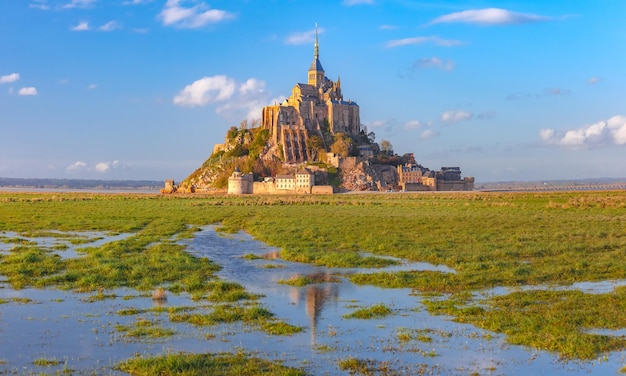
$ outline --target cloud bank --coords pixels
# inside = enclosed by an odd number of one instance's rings
[[[588,125],[574,129],[559,131],[552,128],[547,128],[539,130],[539,137],[545,144],[577,149],[599,147],[615,145],[619,146],[626,145],[626,116],[620,115],[616,115],[605,121],[604,120]]]
[[[252,77],[243,83],[237,83],[235,79],[229,77],[224,75],[215,75],[217,76],[205,77],[195,81],[181,90],[173,99],[173,103],[178,106],[189,107],[200,107],[212,104],[219,104],[215,111],[220,115],[230,120],[236,120],[237,115],[252,121],[259,119],[261,115],[261,111],[263,107],[270,103],[269,95],[265,90],[265,82]],[[281,101],[285,98],[277,98],[273,101]]]

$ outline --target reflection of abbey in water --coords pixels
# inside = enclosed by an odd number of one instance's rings
[[[317,331],[317,325],[323,309],[326,303],[330,301],[337,301],[339,294],[338,284],[329,282],[334,282],[333,277],[329,272],[325,272],[307,276],[317,283],[303,288],[293,288],[290,294],[292,302],[299,305],[303,300],[305,305],[305,311],[311,323],[311,340],[314,344]]]
[[[300,163],[312,159],[307,150],[306,141],[311,135],[321,135],[327,132],[334,134],[341,132],[352,135],[358,135],[361,130],[359,112],[359,106],[353,101],[345,101],[342,94],[340,77],[335,82],[327,78],[319,58],[319,47],[316,27],[316,37],[313,60],[308,72],[308,83],[297,83],[292,90],[291,96],[281,103],[268,106],[263,109],[261,127],[270,130],[275,145],[282,145],[282,150],[286,163]]]

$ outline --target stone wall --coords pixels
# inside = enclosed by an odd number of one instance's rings
[[[334,193],[334,189],[332,186],[328,185],[317,185],[312,187],[312,189],[311,193],[314,194],[330,195]]]

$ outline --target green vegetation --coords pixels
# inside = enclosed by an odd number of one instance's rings
[[[141,318],[138,318],[132,326],[118,325],[116,326],[116,330],[125,333],[126,337],[143,338],[158,338],[170,336],[176,333],[173,330],[159,327],[154,325],[156,324],[153,321]]]
[[[216,302],[235,302],[241,300],[247,300],[256,299],[256,297],[246,292],[244,288],[240,285],[236,283],[221,281],[216,281],[208,284],[208,288],[212,291],[208,297],[208,300]]]
[[[344,359],[338,361],[338,365],[341,370],[348,371],[352,375],[356,374],[361,375],[393,375],[397,373],[390,369],[387,362],[379,362],[374,360],[368,359],[361,359],[350,356]]]
[[[278,281],[278,283],[288,285],[300,287],[315,283],[312,279],[306,276],[302,276],[298,275],[299,276],[294,276],[288,279],[282,279]]]
[[[509,342],[555,352],[566,358],[590,359],[605,351],[626,349],[626,339],[594,333],[594,329],[626,328],[624,289],[595,294],[573,291],[522,291],[507,295],[475,299],[471,293],[495,287],[548,286],[626,279],[626,192],[591,192],[410,194],[393,195],[279,196],[268,197],[106,195],[90,194],[0,194],[0,231],[18,232],[21,237],[39,232],[62,232],[99,231],[110,234],[132,233],[127,238],[98,247],[86,247],[80,259],[63,259],[50,250],[27,241],[16,243],[11,251],[0,255],[0,272],[13,288],[48,287],[95,292],[126,286],[148,292],[163,286],[169,293],[188,292],[213,304],[246,301],[250,299],[242,289],[219,283],[214,274],[219,267],[206,259],[193,257],[172,240],[181,234],[190,235],[190,229],[216,223],[229,232],[244,230],[269,245],[281,249],[282,258],[319,265],[345,267],[379,267],[388,264],[389,260],[372,256],[364,257],[363,252],[447,266],[455,272],[423,271],[385,272],[349,276],[354,282],[390,288],[409,288],[430,299],[427,308],[433,314],[446,314],[484,329],[504,334]],[[179,313],[175,315],[191,315],[200,321],[220,321],[195,312]],[[246,320],[250,314],[234,309],[241,319]]]
[[[257,358],[252,358],[242,353],[234,354],[182,354],[172,354],[154,357],[139,357],[128,360],[118,365],[120,370],[136,376],[145,375],[179,376],[212,375],[237,376],[241,375],[296,376],[305,376],[304,372],[297,369],[286,367],[276,362],[271,362]]]
[[[49,359],[47,358],[38,358],[33,361],[33,364],[37,366],[45,367],[56,366],[62,363],[58,360],[54,358]]]
[[[383,304],[377,304],[370,307],[358,309],[352,313],[342,316],[345,318],[368,319],[379,318],[384,317],[391,314],[391,309]]]

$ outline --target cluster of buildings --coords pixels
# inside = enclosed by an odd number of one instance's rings
[[[313,159],[306,145],[307,139],[314,135],[322,137],[339,133],[358,136],[361,131],[359,107],[355,102],[343,98],[340,78],[335,82],[327,78],[319,58],[317,26],[313,60],[308,70],[308,83],[297,83],[293,88],[290,97],[281,103],[264,107],[262,111],[261,127],[270,131],[271,143],[283,155],[285,164],[298,165]],[[252,173],[243,173],[237,168],[228,180],[228,194],[267,194],[296,193],[311,194],[316,193],[333,194],[333,187],[326,185],[316,185],[314,173],[306,168],[299,168],[294,174],[280,175],[254,183]],[[394,187],[400,187],[405,191],[446,191],[473,190],[475,178],[467,177],[461,180],[461,172],[459,167],[442,167],[441,171],[432,171],[417,165],[397,166],[397,181],[389,182]],[[359,149],[361,156],[365,159],[373,156],[373,150],[368,144]],[[338,168],[341,162],[337,156],[329,155],[330,163]]]
[[[325,133],[335,134],[340,132],[356,136],[361,131],[360,114],[359,106],[354,102],[343,98],[340,78],[335,82],[327,78],[319,57],[319,49],[317,28],[313,60],[309,68],[307,83],[297,83],[293,88],[290,97],[279,104],[264,107],[262,111],[261,127],[270,130],[273,143],[280,146],[286,163],[300,163],[313,159],[306,147],[306,140],[313,135],[321,136]]]
[[[315,175],[311,170],[304,168],[300,169],[293,174],[285,174],[255,182],[252,173],[242,173],[237,167],[229,178],[228,183],[228,194],[236,195],[249,194],[333,194],[333,187],[328,185],[315,185]]]
[[[473,191],[475,181],[474,177],[466,177],[462,179],[460,167],[442,167],[440,171],[433,171],[419,165],[411,164],[397,166],[398,182],[403,191]]]

